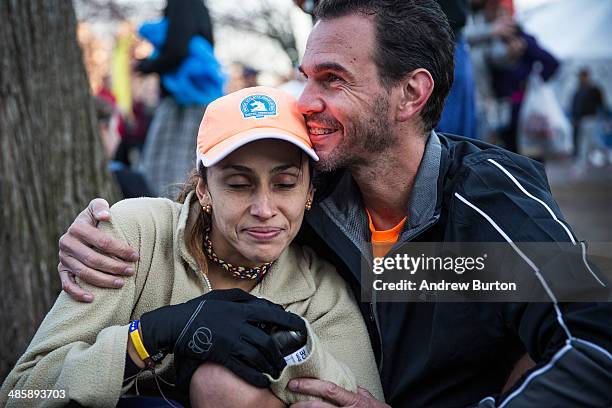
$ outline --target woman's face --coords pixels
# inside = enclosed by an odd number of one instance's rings
[[[212,217],[211,240],[216,254],[222,259],[232,264],[252,267],[276,260],[297,234],[302,222],[307,200],[312,199],[313,193],[310,181],[308,160],[301,150],[290,143],[278,140],[266,139],[250,143],[237,150],[215,165],[207,169],[207,182],[199,181],[197,192],[201,205],[212,204]]]

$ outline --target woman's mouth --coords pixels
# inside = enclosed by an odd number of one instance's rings
[[[270,227],[251,227],[244,230],[248,235],[257,240],[264,241],[268,241],[276,237],[282,232],[282,228]]]

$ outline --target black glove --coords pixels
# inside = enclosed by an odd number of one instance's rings
[[[226,367],[249,383],[262,388],[269,386],[269,382],[262,372],[277,378],[286,364],[273,339],[262,327],[274,326],[299,331],[306,331],[305,325],[302,319],[296,315],[285,311],[282,307],[266,300],[258,298],[239,289],[213,291],[179,305],[168,306],[143,314],[140,320],[141,333],[145,347],[152,356],[158,353],[175,353],[175,360],[182,361],[186,359],[215,362]],[[195,370],[190,368],[188,378],[182,374],[183,381],[188,381]]]

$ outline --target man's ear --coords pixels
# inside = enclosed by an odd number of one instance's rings
[[[210,196],[208,192],[206,184],[203,179],[199,179],[196,188],[196,194],[201,205],[204,206],[208,204],[212,204],[210,198]]]
[[[434,86],[434,82],[430,73],[425,68],[419,68],[406,75],[404,79],[401,80],[400,85],[398,103],[396,111],[396,119],[401,122],[409,120],[417,116],[421,111],[432,93]]]

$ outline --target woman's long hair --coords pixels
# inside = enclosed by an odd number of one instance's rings
[[[203,246],[203,242],[206,229],[209,228],[211,221],[209,215],[205,213],[199,202],[195,205],[191,205],[198,200],[197,195],[193,194],[191,198],[190,207],[186,226],[185,241],[186,246],[191,255],[195,258],[196,262],[205,275],[208,271],[208,265]],[[202,165],[199,171],[195,168],[185,182],[177,198],[178,203],[184,203],[187,199],[189,194],[195,191],[200,180],[206,182],[206,170]]]

